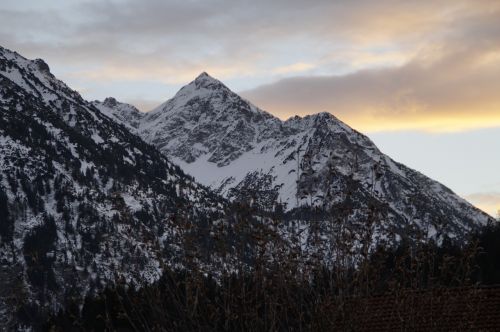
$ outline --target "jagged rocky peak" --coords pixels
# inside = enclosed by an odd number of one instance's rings
[[[116,121],[128,127],[133,131],[139,126],[139,120],[145,116],[145,113],[141,112],[134,106],[130,104],[121,102],[117,100],[113,97],[107,97],[102,102],[97,100],[91,103],[104,114]]]
[[[143,115],[143,113],[137,109],[134,105],[127,103],[119,101],[116,98],[112,97],[107,97],[101,102],[97,100],[93,103],[98,104],[120,111],[130,111],[134,113],[138,113],[139,115]]]
[[[223,120],[227,120],[230,116],[234,121],[236,116],[247,121],[258,121],[263,118],[272,118],[273,116],[266,112],[256,107],[229,89],[224,83],[204,72],[203,72],[192,81],[181,88],[173,97],[146,114],[145,122],[162,122],[163,118],[173,116],[172,112],[182,114],[185,118],[198,117],[203,115],[207,116],[207,121],[213,121]],[[151,123],[146,127],[150,128]]]
[[[330,129],[339,128],[350,131],[352,129],[347,125],[332,114],[328,112],[321,112],[301,117],[296,115],[284,121],[284,125],[295,127],[310,128],[329,127]]]
[[[1,55],[5,55],[11,53],[9,54],[14,54],[19,55],[16,52],[12,51],[1,46],[0,47],[0,53]]]
[[[349,128],[351,128],[333,114],[329,112],[324,111],[318,113],[307,115],[303,117],[298,117],[299,122],[300,121],[306,121],[311,122],[317,125],[320,125],[324,123],[336,123],[341,124]]]
[[[116,99],[112,97],[106,97],[102,103],[102,104],[108,107],[113,107],[117,106],[117,102],[118,103]]]
[[[71,89],[63,82],[59,80],[51,74],[49,66],[41,59],[30,60],[13,51],[1,47],[0,52],[0,71],[2,71],[3,80],[7,80],[5,84],[17,84],[25,88],[24,92],[36,98],[41,97],[41,101],[47,105],[61,99],[62,96],[71,100],[79,104],[83,102],[81,95],[77,92]]]
[[[191,82],[179,90],[175,96],[147,114],[141,121],[138,131],[139,135],[149,142],[157,146],[163,153],[186,162],[193,162],[201,156],[207,156],[210,161],[219,165],[225,165],[245,152],[250,150],[256,140],[262,139],[263,135],[273,134],[279,125],[280,120],[261,110],[239,96],[218,80],[204,72]]]
[[[206,73],[207,72],[203,72],[188,84],[182,87],[172,99],[176,99],[178,103],[179,102],[186,102],[191,99],[209,96],[212,98],[226,98],[227,95],[232,93],[230,89],[220,81]]]
[[[50,69],[47,63],[43,60],[39,58],[36,59],[32,61],[36,64],[36,65],[39,71],[45,74],[49,74],[51,75]]]
[[[206,72],[201,72],[203,73],[199,74],[193,82],[197,88],[205,88],[215,90],[215,89],[224,88],[228,89],[227,88],[222,82],[211,76]]]
[[[211,76],[205,71],[204,71],[198,75],[195,79],[195,81],[199,82],[204,81],[216,81],[216,79]]]
[[[2,47],[0,45],[0,55],[2,55],[4,59],[3,60],[7,62],[15,62],[23,67],[28,67],[32,70],[43,74],[52,78],[54,78],[50,71],[50,68],[46,62],[42,59],[38,58],[33,60],[29,60],[20,55],[16,52]]]

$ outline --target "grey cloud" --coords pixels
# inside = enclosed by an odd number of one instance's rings
[[[400,13],[419,11],[426,12],[422,17],[430,17],[432,12],[429,4],[411,5],[403,1],[356,1],[348,3],[341,1],[216,1],[87,1],[77,4],[63,12],[14,10],[0,11],[0,16],[10,34],[15,34],[17,40],[25,41],[23,47],[28,50],[29,35],[50,36],[50,42],[45,42],[46,53],[65,61],[72,57],[79,61],[104,61],[121,56],[128,61],[146,61],[154,57],[180,62],[183,57],[205,58],[216,55],[230,61],[232,56],[242,59],[250,53],[268,54],[277,43],[300,39],[317,40],[318,45],[336,43],[332,39],[355,34],[359,35],[385,27],[377,17],[383,17],[383,22],[388,22]],[[36,49],[41,48],[37,40],[31,39],[32,46]],[[295,48],[298,52],[302,48],[298,41]],[[388,12],[392,15],[384,17]]]

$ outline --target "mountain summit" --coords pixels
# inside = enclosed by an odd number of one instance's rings
[[[239,200],[244,199],[269,210],[281,206],[286,212],[297,208],[320,207],[337,210],[348,205],[350,216],[354,219],[374,208],[384,217],[386,227],[398,230],[413,228],[424,230],[430,236],[448,235],[452,237],[459,237],[476,228],[487,223],[491,218],[455,194],[448,188],[416,171],[396,162],[381,152],[368,137],[358,132],[327,112],[301,117],[296,116],[284,121],[260,109],[230,90],[222,83],[203,72],[193,81],[182,88],[175,96],[142,117],[136,131],[144,140],[153,144],[196,179],[228,198]]]
[[[179,90],[175,96],[144,116],[137,130],[141,137],[152,143],[167,155],[177,160],[192,163],[200,157],[209,154],[209,162],[214,163],[219,166],[225,166],[252,148],[252,142],[261,138],[266,129],[270,134],[276,130],[280,121],[269,114],[255,107],[234,93],[222,83],[203,72],[193,81]]]
[[[220,81],[216,79],[211,76],[206,72],[203,72],[199,74],[193,82],[194,82],[198,85],[208,85],[216,83],[221,83]]]

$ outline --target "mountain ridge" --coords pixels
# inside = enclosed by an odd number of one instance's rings
[[[422,224],[417,227],[433,229],[428,233],[438,234],[441,222],[449,228],[449,233],[459,237],[481,225],[485,224],[492,218],[455,194],[450,189],[418,172],[396,162],[381,152],[368,137],[353,129],[327,111],[303,117],[294,116],[284,121],[260,109],[231,91],[223,83],[204,72],[184,87],[173,97],[142,117],[135,132],[145,140],[155,146],[196,179],[231,200],[244,198],[256,201],[265,209],[272,210],[279,204],[287,211],[306,206],[330,206],[340,203],[346,196],[346,192],[354,191],[358,197],[359,207],[363,206],[362,197],[370,197],[381,206],[388,205],[384,209],[394,225],[409,225]]]

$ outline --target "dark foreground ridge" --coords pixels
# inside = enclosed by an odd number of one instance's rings
[[[319,266],[312,267],[313,273],[307,276],[298,272],[298,267],[293,260],[283,261],[277,266],[262,266],[257,262],[253,271],[227,274],[217,281],[195,269],[188,272],[167,270],[159,281],[140,290],[129,289],[123,282],[94,297],[87,298],[82,311],[71,305],[51,318],[43,327],[57,331],[63,331],[73,328],[84,330],[152,330],[185,331],[197,330],[210,331],[396,331],[496,331],[500,325],[500,264],[497,259],[500,249],[497,239],[500,234],[500,228],[486,230],[481,236],[472,240],[473,245],[464,250],[449,244],[439,248],[427,245],[414,248],[401,246],[392,252],[381,249],[373,255],[369,262],[353,272],[337,263],[334,270]],[[481,248],[477,253],[473,248]]]

